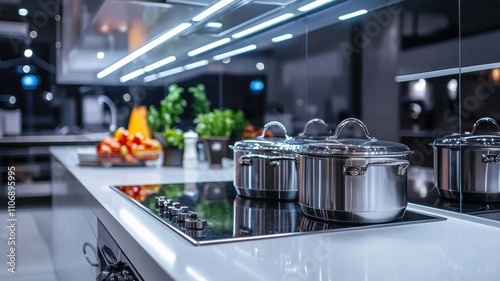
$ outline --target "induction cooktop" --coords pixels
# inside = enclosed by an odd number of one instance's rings
[[[206,182],[167,184],[116,186],[110,186],[114,190],[157,219],[176,233],[193,244],[198,246],[219,243],[243,241],[253,239],[272,238],[293,235],[301,235],[331,231],[341,231],[393,226],[408,224],[445,220],[445,218],[429,215],[407,210],[402,218],[392,222],[372,224],[353,224],[325,222],[309,218],[304,216],[298,203],[291,201],[277,201],[253,199],[237,196],[232,182]]]

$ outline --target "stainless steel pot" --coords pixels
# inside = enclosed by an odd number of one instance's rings
[[[412,153],[407,146],[399,143],[377,140],[369,136],[367,128],[359,119],[349,118],[340,123],[336,129],[335,134],[324,141],[303,145],[298,151],[299,202],[305,215],[329,221],[357,223],[371,223],[386,222],[398,219],[403,216],[407,205],[406,191],[407,185],[407,168],[409,164],[408,155]],[[345,126],[352,123],[361,126],[367,139],[342,139],[338,137]]]
[[[301,145],[302,141],[297,141],[288,136],[286,129],[281,123],[274,121],[266,124],[261,135],[255,139],[239,141],[232,147],[234,151],[234,161],[235,173],[234,184],[238,195],[256,198],[287,200],[296,200],[298,196],[297,175],[296,155],[294,151]],[[283,130],[285,138],[264,138],[266,131],[272,126],[277,126]]]
[[[295,232],[297,232],[299,220],[302,215],[298,202],[288,201],[264,200],[260,199],[246,198],[237,196],[234,201],[234,212],[233,235],[236,237],[244,237]]]
[[[461,135],[452,135],[443,137],[435,140],[432,145],[434,153],[434,167],[435,185],[440,195],[445,198],[454,199],[461,199],[471,201],[489,202],[500,201],[500,127],[494,119],[485,117],[478,120],[473,127],[472,132]],[[497,127],[497,132],[479,134],[475,132],[480,123],[490,122]]]

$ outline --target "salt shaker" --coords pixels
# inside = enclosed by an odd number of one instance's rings
[[[183,134],[184,139],[184,143],[183,164],[183,168],[196,168],[198,163],[197,145],[198,139],[198,135],[195,131],[189,130]]]

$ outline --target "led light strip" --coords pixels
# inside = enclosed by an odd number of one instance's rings
[[[161,78],[176,74],[189,70],[201,67],[209,64],[209,60],[204,60],[200,61],[189,64],[160,72],[161,73],[149,75],[144,77],[143,82],[148,83]]]
[[[190,27],[192,25],[189,23],[182,23],[176,27],[166,32],[150,42],[146,44],[130,54],[120,60],[97,74],[97,78],[101,79],[112,73],[127,64],[149,51]]]
[[[229,4],[235,0],[223,0],[213,5],[196,16],[191,21],[198,22],[204,19],[221,9]]]
[[[213,60],[217,61],[222,60],[226,58],[232,57],[237,55],[251,51],[256,49],[257,48],[255,44],[253,44],[248,46],[231,51],[217,55],[213,57]]]
[[[291,34],[283,34],[285,35],[278,36],[271,39],[272,42],[276,43],[291,39],[292,37],[293,39],[293,35]]]
[[[229,38],[226,38],[219,40],[201,47],[196,49],[189,52],[188,53],[187,55],[191,57],[202,53],[220,46],[226,44],[230,42],[232,40]]]
[[[303,6],[299,8],[298,7],[298,11],[305,12],[315,9],[319,7],[328,3],[332,2],[334,0],[319,0],[312,2]]]
[[[367,10],[363,9],[361,10],[360,10],[343,15],[338,17],[339,20],[345,20],[353,18],[358,16],[363,15],[367,13]]]
[[[271,26],[278,23],[286,20],[294,16],[294,14],[292,13],[287,13],[267,21],[254,26],[240,32],[234,34],[234,35],[231,36],[236,39],[244,37]]]
[[[123,83],[139,76],[147,72],[149,72],[163,66],[172,62],[176,60],[176,56],[170,56],[166,58],[165,58],[147,66],[138,70],[132,72],[121,77],[119,81]]]

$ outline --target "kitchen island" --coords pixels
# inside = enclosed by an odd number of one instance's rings
[[[61,251],[69,252],[74,248],[83,260],[82,244],[65,247],[59,236],[68,223],[83,224],[87,221],[91,232],[87,237],[97,237],[97,221],[102,223],[144,280],[351,280],[497,280],[500,275],[500,242],[496,241],[500,234],[500,223],[486,219],[409,204],[409,210],[441,216],[447,219],[432,222],[332,232],[327,232],[199,246],[191,244],[146,212],[110,188],[110,185],[126,185],[211,181],[230,181],[234,177],[232,168],[210,169],[203,166],[194,170],[159,167],[91,167],[79,166],[76,148],[68,147],[52,147],[54,171],[54,208],[68,203],[83,221],[77,221],[66,212],[55,211],[53,219],[54,238],[52,242],[57,267],[58,259],[57,254]],[[95,268],[88,271],[96,273]]]

